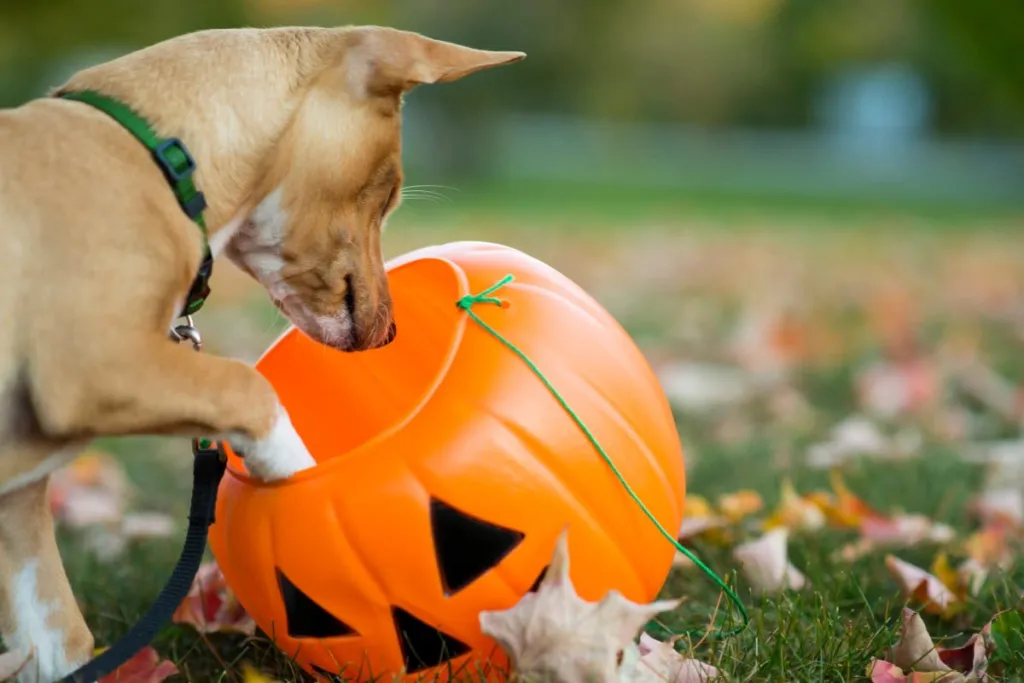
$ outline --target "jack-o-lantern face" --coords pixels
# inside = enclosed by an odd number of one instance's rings
[[[436,555],[437,569],[446,597],[451,597],[495,566],[519,545],[525,535],[521,532],[495,525],[473,517],[437,499],[431,499],[429,507],[432,534]],[[472,648],[454,636],[438,630],[401,607],[391,606],[397,641],[407,673],[417,673],[468,653]],[[286,617],[286,633],[292,639],[329,639],[360,636],[356,630],[333,615],[300,589],[278,567],[277,578]],[[332,673],[314,665],[313,669],[325,676]],[[530,588],[535,591],[543,572]]]
[[[463,295],[485,289],[510,272],[517,280],[499,293],[509,306],[474,311],[533,358],[610,454],[627,481],[666,528],[679,527],[685,490],[683,462],[674,422],[657,380],[630,338],[604,310],[562,275],[519,252],[495,245],[454,244],[414,253],[388,267],[396,318],[403,332],[386,348],[351,354],[325,349],[293,329],[284,335],[256,366],[272,383],[319,466],[268,486],[249,479],[238,456],[229,452],[229,471],[222,484],[210,543],[230,585],[264,632],[309,672],[351,680],[387,679],[403,670],[411,680],[502,678],[506,660],[497,645],[479,631],[479,611],[509,608],[540,583],[559,535],[568,523],[572,579],[582,598],[595,601],[614,588],[635,602],[654,600],[669,570],[674,551],[624,491],[610,469],[531,370],[455,305]]]

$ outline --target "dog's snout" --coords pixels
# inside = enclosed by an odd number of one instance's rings
[[[396,321],[392,320],[388,328],[386,336],[384,342],[385,345],[389,344],[394,341],[397,335],[397,326]]]

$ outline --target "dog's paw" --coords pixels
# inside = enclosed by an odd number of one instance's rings
[[[269,482],[287,478],[298,472],[315,466],[316,462],[295,430],[287,413],[283,407],[279,406],[276,420],[270,433],[264,439],[254,440],[240,436],[229,437],[228,441],[234,451],[242,458],[249,473],[255,478]]]

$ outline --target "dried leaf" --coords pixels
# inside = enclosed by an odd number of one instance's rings
[[[755,589],[771,594],[787,589],[800,590],[807,584],[805,576],[788,561],[788,531],[784,528],[775,528],[757,539],[740,545],[734,549],[733,554],[745,576]]]
[[[873,516],[863,519],[860,525],[861,537],[870,543],[874,548],[887,547],[911,547],[925,542],[946,543],[955,539],[955,532],[950,526],[936,522],[922,515],[899,514],[891,517],[883,517]]]
[[[801,497],[796,491],[791,480],[787,477],[782,482],[780,502],[774,513],[764,521],[763,528],[767,531],[781,527],[792,531],[803,530],[817,530],[824,526],[826,519],[825,515],[820,506],[811,500]]]
[[[952,670],[940,658],[933,641],[920,615],[912,609],[904,608],[902,612],[900,639],[892,648],[891,659],[894,664],[902,669],[924,671],[948,671]]]
[[[725,530],[729,523],[727,518],[717,513],[705,498],[694,495],[687,495],[684,507],[685,515],[677,535],[679,540],[691,539],[700,536],[717,545],[723,545],[729,543],[730,539]]]
[[[713,680],[719,676],[719,672],[715,667],[697,660],[685,658],[670,644],[658,640],[642,632],[639,642],[640,657],[636,667],[638,675],[633,677],[624,677],[624,679],[640,683],[647,680],[653,683],[702,683]]]
[[[730,407],[748,400],[754,395],[755,387],[749,375],[741,369],[727,366],[696,363],[676,363],[660,367],[658,374],[661,385],[671,404],[677,409],[694,414],[708,413]]]
[[[1014,555],[1010,545],[1011,530],[1006,524],[994,523],[971,534],[963,541],[963,548],[969,558],[986,570],[995,569],[1006,569],[1013,565]]]
[[[836,526],[856,529],[861,527],[865,520],[886,520],[885,516],[871,507],[850,491],[838,470],[831,470],[830,475],[830,481],[834,494],[834,498],[830,507],[825,512],[827,519]]]
[[[978,517],[983,526],[994,524],[1021,527],[1024,523],[1024,492],[1017,488],[986,489],[971,505],[971,512]]]
[[[886,566],[899,585],[901,590],[908,599],[912,599],[923,604],[926,612],[948,615],[962,605],[953,592],[939,579],[921,568],[899,559],[892,555],[887,555],[885,559]]]
[[[74,527],[120,522],[123,516],[129,489],[128,481],[120,464],[111,455],[97,451],[87,451],[52,475],[48,493],[51,510],[58,522]]]
[[[873,421],[863,416],[854,416],[842,421],[833,428],[827,440],[810,446],[807,452],[807,465],[822,469],[833,468],[844,463],[852,458],[865,455],[882,456],[893,450],[893,446]]]
[[[939,396],[942,380],[937,368],[924,359],[913,358],[899,362],[873,364],[861,370],[855,382],[860,403],[868,412],[887,419],[893,418],[906,413],[918,411],[934,403]]]
[[[479,618],[482,631],[500,644],[511,660],[518,676],[562,683],[612,683],[619,680],[619,659],[624,650],[637,648],[633,640],[646,623],[656,615],[675,608],[680,601],[661,601],[645,605],[631,602],[614,590],[597,603],[589,603],[578,597],[569,575],[568,530],[559,535],[549,568],[537,591],[526,594],[514,607],[500,611],[481,611]]]
[[[281,683],[276,679],[274,679],[263,673],[258,670],[251,665],[247,663],[242,666],[243,674],[242,683]]]
[[[184,624],[191,626],[201,633],[224,632],[236,632],[252,636],[255,631],[255,623],[238,601],[226,581],[218,565],[213,561],[201,566],[186,598],[179,606],[172,618],[173,623]]]
[[[871,683],[964,683],[965,679],[962,674],[954,671],[936,672],[916,672],[904,673],[903,669],[883,660],[872,659],[867,670],[867,674],[870,679]]]
[[[718,509],[730,522],[735,523],[763,509],[764,505],[763,498],[754,490],[741,490],[735,492],[721,495],[718,499]]]
[[[98,683],[160,683],[170,676],[179,673],[177,666],[173,662],[162,660],[152,647],[145,647],[115,671],[100,679]]]

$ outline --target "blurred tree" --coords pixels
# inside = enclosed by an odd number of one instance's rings
[[[468,0],[83,0],[0,0],[0,104],[11,105],[41,93],[55,76],[57,65],[109,56],[191,30],[220,26],[373,23],[390,25],[477,47],[524,50],[527,61],[440,87],[419,89],[410,95],[415,115],[428,120],[435,161],[463,174],[483,171],[493,151],[492,117],[516,111],[577,115],[616,120],[656,120],[718,126],[798,127],[812,125],[815,99],[830,80],[849,68],[900,65],[922,74],[938,106],[937,119],[942,133],[1020,134],[1024,129],[1024,69],[1020,68],[1020,50],[1024,43],[1024,4],[1018,0],[647,0],[639,4],[611,0],[520,0],[503,2]]]
[[[1011,130],[1019,134],[1024,133],[1024,3],[1014,0],[918,0],[921,12],[928,23],[928,47],[931,58],[929,71],[939,95],[941,125],[945,130],[990,135],[997,135]]]
[[[246,23],[244,0],[149,0],[142,2],[135,0],[0,0],[0,67],[5,77],[0,93],[0,105],[9,106],[42,94],[43,89],[55,84],[42,82],[55,68],[55,61],[67,58],[80,51],[96,51],[99,47],[123,53],[181,33],[206,28],[237,26]]]

